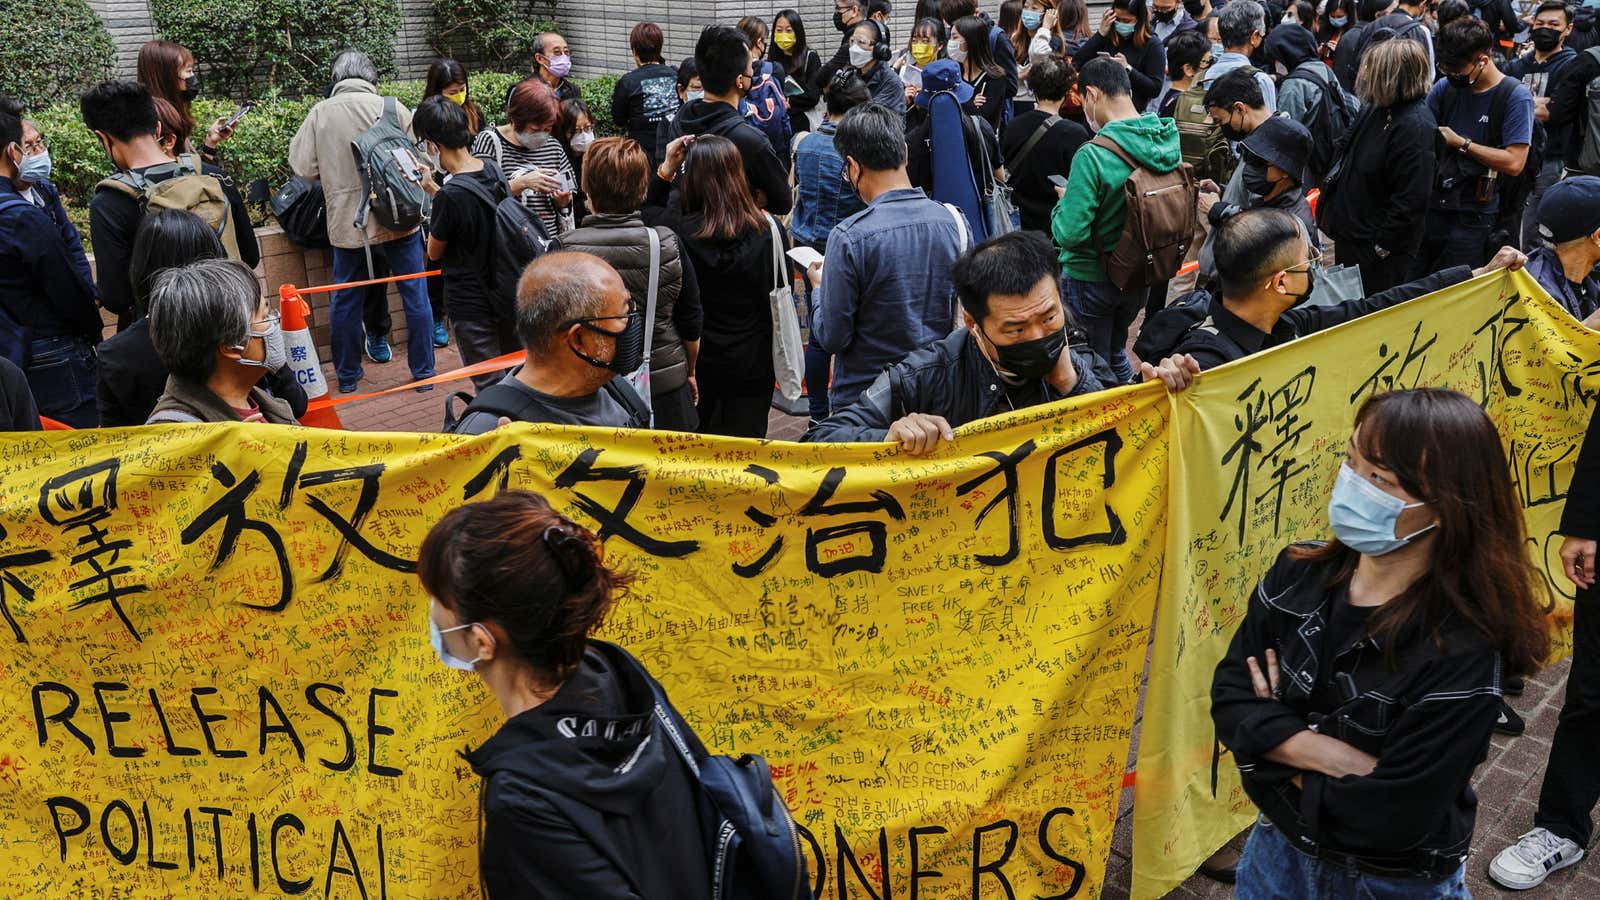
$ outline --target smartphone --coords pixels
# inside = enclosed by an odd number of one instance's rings
[[[824,256],[813,248],[804,246],[798,246],[787,251],[787,255],[804,270],[808,270],[812,264],[823,262]]]
[[[565,172],[558,172],[556,176],[561,191],[565,192],[573,190],[574,186],[570,175]]]
[[[423,178],[419,163],[411,152],[404,148],[393,148],[391,152],[394,158],[401,169],[402,173],[407,179],[420,184]]]
[[[231,116],[225,121],[222,127],[224,131],[233,129],[239,121],[247,114],[252,111],[254,103],[247,103],[242,106]]]
[[[1048,181],[1054,185],[1064,190],[1068,185],[1068,179],[1064,176],[1057,174],[1048,176]]]

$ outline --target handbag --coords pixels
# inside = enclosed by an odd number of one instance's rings
[[[649,248],[649,262],[643,355],[640,367],[625,376],[650,411],[650,427],[654,427],[653,406],[650,375],[652,350],[656,314],[661,258],[660,238],[654,227],[645,227]]]
[[[988,187],[982,198],[982,202],[989,226],[988,236],[993,237],[1015,231],[1019,229],[1018,212],[1012,198],[1012,188],[994,177],[994,170],[981,129],[974,120],[983,168],[982,176]]]
[[[296,175],[275,193],[270,202],[270,209],[288,239],[300,247],[311,249],[324,249],[330,247],[326,225],[326,207],[323,189],[320,181],[309,180]]]
[[[804,370],[804,349],[798,316],[793,299],[783,247],[783,238],[776,219],[767,214],[771,234],[775,285],[769,296],[772,324],[772,355],[777,387],[786,400],[795,401],[801,396]]]

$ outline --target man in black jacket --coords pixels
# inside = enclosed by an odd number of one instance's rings
[[[1588,52],[1580,51],[1553,75],[1547,108],[1548,112],[1545,127],[1548,135],[1564,134],[1564,139],[1560,145],[1552,144],[1546,155],[1559,154],[1569,172],[1576,170],[1588,127],[1588,109],[1587,88],[1590,82],[1600,77],[1600,60]],[[1569,39],[1566,43],[1571,47],[1575,40]]]
[[[964,327],[914,352],[876,378],[855,403],[812,427],[802,440],[810,442],[899,442],[903,451],[914,456],[930,452],[943,440],[953,440],[953,428],[985,417],[1101,390],[1116,384],[1108,364],[1086,348],[1068,345],[1067,320],[1059,292],[1059,272],[1053,245],[1037,232],[1019,231],[992,238],[958,259],[950,273],[963,309]],[[1142,365],[1146,380],[1159,377],[1173,389],[1185,389],[1199,370],[1191,361],[1167,358],[1160,366]]]
[[[715,134],[730,139],[739,149],[746,176],[757,204],[774,215],[787,214],[793,205],[786,164],[775,153],[767,136],[746,121],[739,111],[739,101],[749,92],[753,77],[751,50],[746,36],[733,26],[712,26],[702,32],[695,49],[695,66],[705,92],[703,99],[687,101],[658,137],[657,159],[666,159],[666,145],[681,135]],[[675,186],[668,203],[677,204],[677,190]]]
[[[1527,258],[1513,248],[1503,248],[1488,264],[1475,271],[1460,265],[1370,297],[1328,306],[1304,305],[1314,289],[1319,255],[1312,251],[1301,222],[1282,210],[1260,209],[1237,214],[1217,229],[1215,247],[1221,291],[1203,307],[1180,300],[1146,326],[1155,353],[1169,347],[1171,353],[1191,355],[1203,371],[1453,285],[1501,267],[1519,269]],[[1185,317],[1193,321],[1172,343],[1171,336]],[[1169,335],[1164,342],[1156,335]]]
[[[1600,545],[1600,418],[1591,417],[1574,469],[1559,529],[1564,538],[1560,551],[1566,577],[1578,588],[1573,607],[1573,651],[1566,692],[1552,743],[1532,829],[1492,859],[1489,876],[1500,885],[1519,890],[1537,887],[1552,873],[1582,860],[1594,830],[1591,815],[1600,794],[1600,767],[1593,762],[1594,747],[1600,746],[1600,633],[1600,611],[1596,611],[1596,557]]]

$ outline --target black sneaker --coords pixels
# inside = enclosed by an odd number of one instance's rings
[[[1523,718],[1519,715],[1507,704],[1502,702],[1497,721],[1493,730],[1498,733],[1513,736],[1520,736],[1525,732],[1526,724]]]
[[[1525,679],[1522,677],[1507,677],[1503,683],[1503,696],[1519,697],[1523,695],[1525,687]]]

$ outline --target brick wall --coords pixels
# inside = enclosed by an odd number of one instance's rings
[[[100,17],[107,27],[117,49],[115,66],[117,74],[129,77],[133,75],[138,51],[141,45],[156,36],[147,0],[90,0],[90,6]]]

